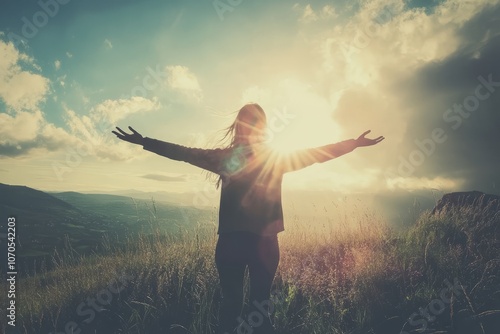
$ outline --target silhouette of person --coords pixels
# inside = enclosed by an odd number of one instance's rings
[[[370,131],[365,132],[357,138],[313,148],[297,150],[288,154],[277,153],[265,143],[266,135],[266,114],[258,104],[252,103],[245,105],[240,109],[234,122],[226,130],[224,138],[230,138],[230,143],[227,147],[211,149],[191,148],[142,136],[130,126],[131,135],[117,127],[118,132],[112,131],[118,138],[135,144],[142,145],[144,149],[174,160],[183,161],[202,168],[218,175],[217,189],[222,185],[219,210],[218,239],[215,252],[215,258],[222,294],[222,301],[219,313],[219,322],[218,333],[274,333],[270,317],[273,308],[271,302],[271,288],[278,265],[280,255],[277,234],[284,230],[281,196],[281,187],[284,174],[301,169],[316,163],[322,163],[350,152],[358,147],[374,145],[383,140],[382,136],[372,139],[364,138]],[[241,314],[243,307],[243,292],[244,272],[248,265],[250,279],[249,316],[245,320]]]

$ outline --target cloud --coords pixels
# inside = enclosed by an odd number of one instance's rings
[[[373,156],[370,161],[376,161],[394,176],[385,179],[390,187],[405,189],[437,188],[444,190],[479,190],[498,193],[500,181],[500,157],[497,153],[500,136],[495,125],[500,123],[500,117],[497,106],[500,102],[500,92],[491,93],[488,98],[480,101],[473,98],[482,76],[487,82],[490,74],[493,81],[500,82],[500,72],[497,63],[500,58],[500,26],[497,19],[500,14],[500,6],[497,1],[483,2],[469,2],[447,1],[436,7],[430,15],[422,9],[406,10],[396,7],[385,13],[385,19],[369,28],[372,21],[353,21],[360,26],[355,29],[347,24],[348,29],[341,31],[354,39],[350,41],[339,35],[335,37],[340,50],[336,62],[331,62],[331,70],[344,77],[348,87],[341,95],[334,117],[344,128],[352,127],[353,120],[362,120],[368,124],[375,124],[383,130],[386,137],[385,152],[377,157]],[[384,9],[376,1],[357,15],[367,20],[383,13]],[[437,142],[432,138],[434,129],[442,131],[445,142]],[[468,102],[478,102],[474,112],[466,112],[464,105]],[[466,117],[454,108],[461,105]],[[407,168],[405,174],[396,171]],[[486,93],[484,86],[480,92]]]
[[[50,152],[63,152],[69,150],[79,150],[84,155],[88,155],[107,160],[128,160],[139,155],[142,150],[115,140],[110,133],[116,122],[136,113],[156,110],[161,106],[156,99],[148,99],[141,97],[132,97],[128,99],[106,100],[90,109],[87,114],[80,115],[63,104],[66,129],[57,126],[47,121],[43,113],[38,106],[46,97],[50,81],[46,78],[31,71],[22,69],[21,62],[33,66],[34,60],[19,52],[12,43],[6,43],[0,40],[0,48],[5,56],[0,59],[0,97],[4,102],[8,112],[0,112],[0,156],[30,158]],[[66,75],[57,78],[57,82],[65,86]],[[54,64],[57,69],[60,65],[60,61],[56,60]]]
[[[320,15],[320,17],[326,19],[332,18],[336,18],[340,15],[336,12],[335,8],[329,5],[325,5],[321,10]]]
[[[426,63],[444,59],[456,50],[459,46],[461,37],[457,34],[461,26],[490,4],[499,1],[467,1],[449,0],[434,8],[433,12],[429,14],[424,8],[405,9],[403,1],[394,0],[388,1],[375,0],[365,2],[357,13],[344,24],[331,29],[326,35],[321,37],[323,41],[324,68],[332,74],[345,78],[349,84],[355,84],[366,85],[377,80],[385,80],[411,74],[419,67]]]
[[[294,10],[300,13],[299,21],[306,22],[314,21],[318,20],[318,16],[317,15],[312,8],[310,4],[308,4],[304,7],[302,7],[298,4],[295,4],[293,7]]]
[[[148,99],[143,97],[135,96],[128,99],[106,100],[100,104],[94,107],[90,111],[90,116],[95,122],[106,121],[110,123],[114,123],[127,117],[131,114],[156,110],[160,107],[160,104],[156,98]]]
[[[54,66],[56,70],[59,70],[61,66],[61,62],[60,60],[56,60],[54,63]]]
[[[105,47],[108,49],[112,49],[113,47],[113,45],[110,40],[106,39],[105,38],[104,43]]]
[[[17,115],[13,116],[3,113],[0,114],[0,144],[28,141],[35,139],[40,129],[43,122],[43,114],[38,110],[32,113],[28,112],[19,112]]]
[[[367,159],[380,173],[376,186],[387,187],[386,181],[392,182],[391,186],[405,189],[438,186],[448,189],[481,189],[485,191],[498,192],[500,163],[500,156],[495,153],[495,143],[500,142],[497,128],[500,123],[498,109],[500,93],[493,95],[486,101],[482,101],[477,113],[464,120],[460,129],[450,131],[450,124],[443,121],[443,114],[456,103],[463,103],[465,98],[473,93],[478,84],[477,76],[492,74],[495,81],[500,81],[497,64],[500,57],[500,30],[497,18],[500,14],[499,1],[466,1],[450,0],[442,2],[429,10],[425,8],[407,8],[401,0],[387,1],[377,0],[364,2],[351,18],[314,34],[309,43],[323,58],[321,79],[329,89],[330,100],[338,102],[334,105],[332,116],[346,134],[361,126],[375,130],[386,137],[383,150],[377,149],[363,152],[363,160],[351,159],[364,164]],[[397,170],[402,158],[407,160],[418,147],[416,143],[431,137],[432,130],[437,127],[445,129],[448,140],[442,144],[437,144],[434,151],[409,175],[399,175],[387,181],[384,172]],[[315,18],[310,9],[296,5],[308,18]]]
[[[73,56],[73,54],[69,52],[66,52],[66,55],[68,58],[72,58]]]
[[[38,105],[42,102],[49,89],[49,80],[38,74],[23,69],[25,66],[37,68],[32,59],[26,55],[19,52],[11,42],[7,43],[0,39],[0,53],[3,55],[0,59],[0,97],[5,103],[8,108],[16,111],[36,109]]]
[[[115,130],[116,122],[136,113],[147,112],[160,109],[160,103],[155,99],[150,100],[145,98],[136,96],[128,99],[106,100],[93,108],[86,114],[81,115],[66,106],[65,120],[70,132],[85,149],[88,154],[102,160],[113,160],[118,161],[133,160],[143,153],[142,147],[137,147],[121,141],[117,141],[115,137],[111,135],[111,131]]]
[[[66,74],[58,77],[57,78],[57,82],[63,87],[67,86],[66,85],[66,80],[67,76]]]
[[[167,182],[182,182],[186,181],[186,177],[184,175],[180,176],[170,176],[158,174],[147,174],[140,177],[144,178],[158,181]]]
[[[141,152],[139,148],[117,140],[110,132],[115,129],[113,125],[105,120],[100,121],[87,115],[79,115],[73,110],[66,107],[65,121],[70,130],[71,135],[77,141],[74,147],[79,146],[86,152],[85,155],[89,155],[101,160],[107,160],[122,161],[131,160],[138,156]]]
[[[173,89],[181,92],[191,97],[193,97],[199,100],[202,98],[202,91],[197,78],[195,74],[190,71],[187,67],[179,65],[172,66],[166,66],[167,78],[167,82],[169,87]]]
[[[24,156],[36,149],[40,150],[51,149],[58,145],[56,135],[67,134],[64,130],[47,123],[42,112],[38,107],[48,92],[49,80],[41,75],[28,70],[22,67],[32,67],[37,71],[41,70],[34,63],[33,59],[19,52],[12,43],[6,43],[0,39],[0,46],[3,56],[0,60],[0,97],[7,108],[0,113],[0,156]]]
[[[453,191],[461,187],[465,184],[465,180],[461,179],[455,179],[444,177],[436,177],[432,178],[424,177],[396,177],[388,180],[388,188],[392,190],[396,189],[413,191],[416,190],[421,190],[438,189],[441,191],[448,192]]]
[[[30,112],[20,112],[13,116],[2,113],[0,115],[0,156],[17,157],[27,157],[28,155],[43,154],[48,151],[56,151],[61,150],[68,146],[75,146],[78,142],[77,138],[69,134],[66,130],[49,123],[45,120],[41,111],[37,110]]]
[[[408,102],[412,104],[413,112],[408,115],[408,122],[415,125],[407,128],[401,151],[403,157],[409,158],[409,152],[418,149],[414,140],[427,141],[429,149],[433,144],[428,140],[434,128],[442,129],[446,138],[446,142],[434,144],[435,148],[422,164],[414,170],[415,177],[451,177],[464,179],[463,189],[499,193],[500,177],[500,156],[498,152],[500,116],[498,109],[500,102],[500,69],[497,64],[500,57],[500,24],[497,19],[500,14],[500,4],[485,7],[456,31],[460,44],[456,51],[440,61],[426,64],[417,71],[411,80],[402,83],[401,87]]]
[[[295,12],[299,13],[299,21],[305,23],[317,21],[321,19],[329,19],[339,17],[335,10],[333,6],[327,5],[323,6],[320,10],[314,11],[310,4],[303,6],[299,5],[301,4],[295,3],[292,8]]]

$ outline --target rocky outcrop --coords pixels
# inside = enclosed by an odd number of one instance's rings
[[[453,208],[469,206],[473,206],[477,207],[481,209],[486,209],[494,213],[500,211],[500,196],[488,194],[482,192],[476,191],[470,191],[468,192],[457,192],[445,194],[438,202],[432,211],[433,214],[438,213],[444,210],[448,210]]]

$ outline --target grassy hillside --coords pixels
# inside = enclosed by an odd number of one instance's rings
[[[17,239],[18,245],[16,254],[21,273],[32,271],[35,266],[40,266],[43,260],[49,266],[53,265],[49,258],[56,252],[62,252],[63,249],[76,255],[86,255],[101,251],[103,241],[107,242],[111,240],[114,245],[125,244],[126,239],[141,233],[146,234],[156,230],[172,233],[182,229],[193,229],[204,222],[212,215],[211,211],[188,207],[181,207],[164,203],[121,196],[97,194],[84,194],[73,192],[53,193],[49,194],[29,187],[0,184],[0,211],[6,215],[16,217]],[[5,232],[7,219],[1,219],[0,230]],[[1,258],[0,269],[6,267],[6,258]]]
[[[305,225],[292,219],[287,222],[287,230],[280,235],[281,261],[274,287],[279,296],[275,304],[274,322],[279,334],[372,333],[390,334],[395,333],[497,333],[500,326],[500,213],[482,211],[472,206],[434,215],[427,211],[419,217],[416,225],[403,233],[393,232],[374,216],[368,213],[321,226]],[[77,332],[84,333],[212,333],[217,322],[220,294],[213,256],[216,240],[215,229],[175,234],[161,232],[129,241],[125,250],[108,245],[106,253],[77,259],[72,253],[54,257],[57,269],[43,272],[18,281],[19,333]],[[3,298],[0,308],[7,307]]]
[[[17,255],[21,259],[29,259],[51,255],[54,249],[64,247],[64,236],[70,236],[75,250],[82,250],[91,245],[96,245],[101,242],[100,238],[105,230],[104,224],[99,217],[91,212],[85,212],[70,204],[53,196],[38,190],[23,186],[15,186],[0,184],[0,208],[3,214],[16,217],[17,222],[16,227],[19,245]],[[1,231],[6,231],[7,219],[2,219],[0,225]]]

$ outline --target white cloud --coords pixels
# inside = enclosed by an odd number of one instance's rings
[[[292,7],[299,15],[299,20],[303,22],[314,22],[314,25],[302,25],[300,34],[304,36],[308,47],[316,53],[322,55],[323,62],[319,67],[315,81],[323,83],[323,89],[330,98],[333,118],[343,134],[351,135],[360,130],[372,129],[373,136],[384,135],[387,139],[376,148],[364,151],[362,155],[354,155],[349,158],[353,165],[364,165],[368,161],[380,174],[373,183],[373,187],[386,187],[383,169],[390,167],[396,157],[406,151],[407,131],[412,126],[411,121],[416,112],[422,112],[419,107],[410,103],[411,96],[403,95],[400,83],[410,81],[425,64],[437,64],[453,54],[462,47],[463,37],[460,29],[490,4],[499,3],[499,0],[471,1],[447,0],[435,6],[430,13],[422,8],[408,9],[401,0],[372,0],[363,2],[353,16],[334,23],[321,21],[320,12],[335,14],[328,8],[320,10],[310,6],[297,4]],[[391,186],[406,189],[437,187],[450,189],[462,186],[461,180],[451,180],[440,178],[412,178],[392,180]]]
[[[101,158],[120,157],[118,160],[127,160],[130,156],[131,152],[129,149],[125,154],[121,154],[118,152],[123,152],[124,147],[119,145],[121,143],[116,141],[110,141],[109,133],[114,129],[110,123],[94,120],[90,117],[86,115],[79,115],[73,110],[66,108],[66,122],[70,129],[73,136],[86,145],[90,154]],[[129,146],[124,148],[133,148]]]
[[[30,111],[31,112],[24,111],[18,112],[14,117],[4,113],[0,113],[0,156],[21,157],[33,157],[43,155],[50,151],[55,151],[62,150],[68,146],[74,146],[79,143],[78,139],[63,129],[47,122],[40,110]]]
[[[299,21],[305,23],[317,21],[321,19],[327,19],[339,17],[335,10],[333,6],[327,5],[323,6],[319,11],[315,11],[309,3],[305,6],[301,6],[301,5],[297,3],[292,6],[292,8],[295,12],[299,13]]]
[[[54,66],[56,70],[59,70],[61,66],[61,62],[60,60],[56,60],[54,63]]]
[[[34,140],[42,127],[43,119],[43,114],[38,110],[34,112],[26,112],[24,111],[17,113],[14,117],[4,113],[0,113],[0,143],[3,144],[9,143],[11,144],[26,141]]]
[[[335,10],[335,8],[329,5],[326,5],[322,8],[321,13],[322,17],[329,18],[333,18],[338,17],[338,15]]]
[[[17,111],[26,110],[31,110],[36,109],[39,103],[43,101],[49,88],[49,80],[38,74],[22,69],[21,63],[37,68],[29,57],[19,52],[12,43],[6,43],[0,39],[0,52],[2,56],[0,59],[0,97],[5,103],[7,107]]]
[[[90,110],[90,115],[93,121],[106,121],[110,123],[115,123],[120,120],[125,118],[134,113],[157,110],[160,106],[160,104],[156,98],[152,99],[148,99],[143,97],[135,96],[128,99],[110,100],[106,100]]]
[[[66,74],[57,78],[57,82],[59,82],[59,84],[63,87],[67,86],[66,85],[66,80],[67,76]]]
[[[0,41],[0,50],[4,56],[0,60],[0,97],[8,108],[9,113],[0,112],[0,156],[21,157],[31,158],[51,152],[63,152],[69,148],[84,148],[85,155],[92,155],[101,159],[127,160],[131,157],[137,157],[141,151],[122,142],[118,142],[110,133],[113,128],[114,123],[127,117],[134,113],[157,110],[161,104],[155,99],[151,100],[141,97],[133,97],[129,99],[107,100],[89,110],[88,115],[79,115],[62,104],[66,111],[65,119],[68,131],[47,121],[38,106],[44,99],[48,91],[49,80],[41,75],[22,69],[20,63],[23,62],[33,67],[34,61],[27,56],[19,52],[12,44]],[[66,75],[56,78],[61,87],[65,85]],[[55,60],[54,65],[57,70],[60,66],[60,60]]]
[[[190,71],[188,67],[177,65],[173,66],[167,66],[166,69],[168,75],[167,82],[172,89],[180,91],[187,95],[195,98],[198,100],[202,98],[202,91],[197,78],[195,74]]]
[[[46,146],[44,138],[49,140],[48,133],[42,138],[41,136],[48,125],[38,106],[44,99],[48,92],[49,80],[41,75],[24,69],[22,66],[42,70],[34,64],[34,60],[18,51],[12,43],[7,43],[0,40],[0,49],[3,56],[0,60],[0,98],[8,108],[0,113],[0,155],[15,156],[25,155],[35,148],[42,148]]]
[[[106,39],[105,38],[104,43],[105,47],[108,49],[112,49],[113,47],[113,45],[110,40]]]
[[[308,4],[303,10],[302,16],[300,19],[305,22],[312,21],[316,21],[318,18],[317,14],[314,12],[310,4]]]
[[[359,11],[349,20],[340,26],[332,28],[312,41],[311,44],[324,58],[322,67],[324,80],[339,101],[335,115],[338,120],[353,120],[352,126],[356,126],[354,119],[362,119],[371,124],[376,124],[384,130],[386,135],[395,138],[392,142],[397,145],[406,128],[407,117],[412,108],[401,99],[396,82],[411,77],[424,64],[441,60],[453,53],[460,45],[459,29],[464,23],[472,18],[489,3],[498,2],[498,0],[460,2],[456,0],[449,0],[436,7],[432,14],[428,14],[422,9],[405,10],[403,2],[399,0],[384,1],[380,0],[372,0],[364,3]],[[390,120],[390,122],[379,122],[382,120]]]
[[[40,75],[24,71],[19,71],[16,75],[8,77],[0,78],[0,96],[5,102],[7,106],[17,110],[30,110],[34,109],[43,101],[48,90],[48,86],[49,80]]]
[[[373,0],[364,3],[359,11],[343,25],[335,27],[322,37],[322,50],[324,57],[324,68],[328,71],[342,76],[348,83],[366,85],[379,79],[382,75],[397,76],[409,74],[424,63],[442,60],[456,50],[460,44],[459,29],[467,21],[473,17],[489,3],[497,3],[499,0],[483,1],[468,1],[448,0],[437,6],[432,14],[426,13],[424,9],[420,8],[405,10],[403,1],[397,0]]]
[[[135,113],[157,110],[161,104],[155,99],[151,100],[141,97],[132,97],[128,99],[107,100],[92,108],[87,115],[79,115],[75,111],[65,107],[66,113],[66,122],[73,137],[78,141],[79,145],[85,145],[87,153],[100,159],[109,160],[131,160],[141,155],[142,149],[117,140],[111,133],[115,128],[117,122]]]
[[[73,56],[73,54],[69,52],[66,52],[66,55],[68,58],[72,58]]]
[[[428,178],[424,177],[396,177],[387,180],[387,185],[390,190],[399,189],[414,191],[415,190],[434,189],[438,189],[441,191],[449,192],[460,188],[464,184],[464,180],[441,177]]]
[[[71,146],[75,146],[78,142],[77,138],[70,134],[65,130],[50,123],[47,123],[40,132],[39,138],[39,142],[42,143],[45,148],[51,151],[55,151],[64,147]]]

